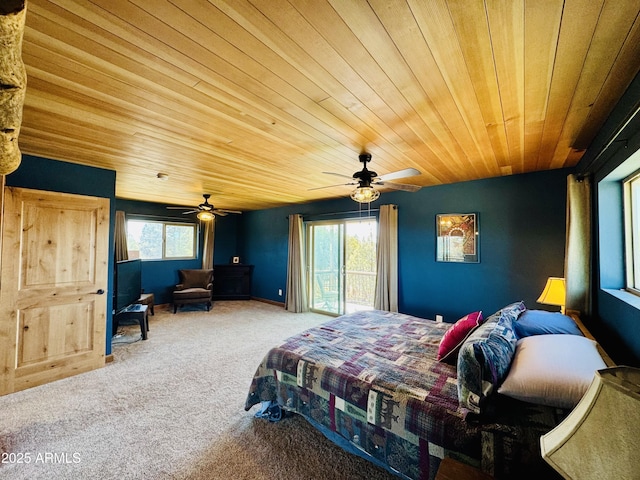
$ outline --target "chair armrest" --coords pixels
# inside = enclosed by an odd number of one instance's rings
[[[213,286],[213,283],[208,283],[206,287],[207,290],[212,290]]]
[[[176,290],[180,290],[184,289],[184,284],[176,284],[175,288]]]

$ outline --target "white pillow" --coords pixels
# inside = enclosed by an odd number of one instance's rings
[[[562,408],[573,408],[580,400],[593,380],[596,371],[607,367],[597,350],[596,342],[583,336],[560,334],[548,334],[522,338],[517,342],[514,358],[509,372],[503,384],[499,387],[498,392],[519,400]]]

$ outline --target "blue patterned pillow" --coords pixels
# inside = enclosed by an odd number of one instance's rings
[[[512,323],[525,308],[521,301],[506,307],[489,317],[486,322],[473,332],[467,339],[460,350],[457,363],[458,391],[459,402],[461,406],[476,414],[480,412],[485,399],[497,388],[507,375],[515,350],[517,339]]]
[[[503,308],[494,314],[494,316],[503,316],[511,318],[515,322],[521,314],[527,310],[526,307],[522,301],[518,301],[511,304]]]

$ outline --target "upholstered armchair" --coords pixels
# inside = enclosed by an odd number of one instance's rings
[[[183,269],[178,271],[180,283],[176,285],[173,295],[174,315],[177,311],[178,307],[187,304],[205,303],[208,312],[211,306],[213,282],[213,269]]]

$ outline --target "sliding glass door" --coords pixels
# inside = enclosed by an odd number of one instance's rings
[[[373,309],[376,277],[377,222],[376,218],[368,218],[364,220],[354,220],[345,222],[345,261],[344,266],[345,282],[345,313],[356,311]]]
[[[375,286],[376,262],[377,222],[375,218],[365,218],[367,219],[312,222],[307,223],[307,239],[308,277],[310,309],[338,315],[354,311],[373,308],[373,299]]]
[[[311,222],[307,225],[307,237],[308,241],[307,256],[309,263],[308,274],[308,284],[310,288],[310,309],[339,315],[343,313],[344,293],[343,283],[344,243],[344,227],[343,223]]]

